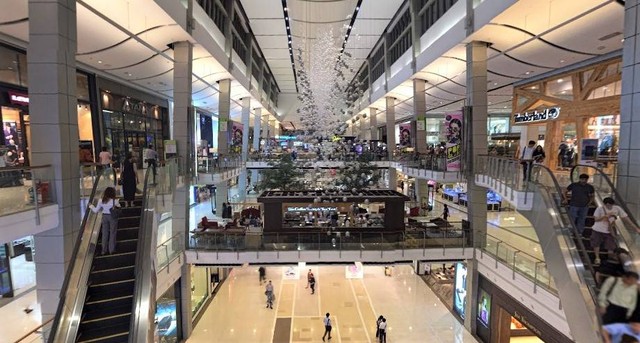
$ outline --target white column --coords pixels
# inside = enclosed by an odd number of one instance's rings
[[[174,43],[174,64],[173,83],[174,113],[173,120],[174,134],[173,138],[177,143],[177,149],[182,171],[189,172],[188,168],[194,164],[193,156],[194,126],[195,114],[192,105],[192,72],[193,46],[189,41]],[[183,184],[174,191],[172,210],[172,234],[187,233],[189,226],[189,193],[191,189],[191,178],[185,175]],[[192,330],[192,314],[189,306],[182,306],[183,335],[188,336]],[[181,284],[183,288],[190,289],[191,285],[191,278],[189,266],[184,266],[181,272]],[[183,303],[191,304],[191,292],[183,292]]]
[[[369,108],[369,121],[370,139],[373,140],[379,140],[378,127],[377,118],[377,114],[378,112],[377,108]]]
[[[249,149],[249,141],[250,119],[250,97],[246,97],[241,99],[242,105],[242,123],[243,127],[242,144],[242,159],[245,163],[247,160]]]
[[[59,223],[57,227],[35,236],[35,245],[38,251],[35,255],[37,290],[37,297],[40,302],[43,322],[53,317],[56,312],[61,289],[81,223],[80,210],[78,145],[79,141],[76,90],[76,1],[36,0],[29,0],[29,44],[27,53],[28,65],[30,128],[32,137],[38,137],[31,142],[30,151],[32,165],[51,165],[50,169],[41,174],[37,173],[36,177],[51,180],[54,199],[58,205]]]
[[[386,97],[386,122],[387,140],[386,140],[389,159],[392,159],[396,147],[395,126],[395,98],[391,97]],[[388,176],[389,189],[396,190],[397,176],[397,170],[393,167],[388,168]]]
[[[231,103],[230,95],[231,79],[225,79],[218,82],[219,93],[218,106],[219,123],[218,142],[218,153],[221,155],[228,154],[229,150],[229,133],[230,107],[230,101]]]
[[[216,201],[215,206],[216,204],[216,216],[221,217],[222,217],[223,213],[222,212],[222,204],[225,203],[229,203],[228,196],[229,195],[228,182],[224,181],[217,184],[216,185],[215,199]]]
[[[415,131],[412,143],[418,153],[427,154],[426,133],[426,92],[425,94],[426,81],[419,79],[413,79],[414,105],[413,107],[414,111]]]
[[[255,153],[259,153],[260,149],[261,130],[262,114],[262,108],[254,108],[254,115],[253,138],[253,149]],[[254,168],[251,172],[251,184],[252,188],[255,187],[258,181],[258,170]]]

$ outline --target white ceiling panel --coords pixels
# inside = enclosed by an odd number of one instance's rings
[[[282,4],[281,0],[241,0],[242,5],[246,14],[250,18],[278,18],[283,19],[282,16],[283,11]]]

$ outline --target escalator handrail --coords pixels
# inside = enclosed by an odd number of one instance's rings
[[[86,226],[91,210],[89,207],[94,202],[98,186],[102,177],[108,170],[113,174],[114,188],[116,185],[117,176],[114,168],[108,168],[97,176],[93,186],[91,194],[87,203],[87,207],[84,214],[76,240],[68,268],[67,269],[61,290],[56,315],[51,327],[48,342],[53,343],[59,326],[61,321],[64,310],[66,295],[68,289],[71,276],[76,264],[79,250],[82,243],[82,238],[87,228]]]
[[[626,204],[626,202],[617,190],[617,189],[607,174],[599,168],[592,166],[579,164],[573,167],[570,172],[570,178],[571,182],[575,182],[574,179],[574,172],[576,168],[581,167],[590,168],[596,171],[599,175],[599,176],[603,178],[612,191],[614,196],[616,200],[616,205],[622,208],[628,216],[632,221],[634,223],[638,226],[638,222]]]
[[[582,239],[579,239],[581,236],[573,220],[569,220],[569,227],[571,231],[578,239],[575,240],[579,251],[582,256],[583,263],[587,268],[592,275],[595,281],[596,271],[588,255],[586,248]],[[564,194],[563,189],[560,185],[557,179],[551,169],[543,165],[539,164],[534,164],[532,170],[536,168],[544,170],[550,177],[553,183],[553,186],[560,197],[564,200]],[[590,287],[589,288],[592,292],[595,290]],[[529,187],[529,183],[527,183],[527,191]],[[597,285],[593,285],[594,288]],[[598,296],[595,293],[594,296]]]
[[[152,189],[149,184],[152,173],[152,168],[147,168],[145,174],[142,200],[140,225],[136,255],[135,269],[136,273],[134,286],[133,305],[130,326],[129,342],[148,342],[152,341],[153,335],[155,311],[156,273],[153,255],[155,254],[153,221],[152,219],[149,223],[149,216],[148,212],[153,210],[155,206],[155,198],[151,201],[150,196]],[[147,208],[151,206],[150,210]]]

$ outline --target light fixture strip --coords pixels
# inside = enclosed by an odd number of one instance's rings
[[[288,42],[288,46],[293,75],[294,77],[294,81],[296,88],[296,92],[298,92],[297,75],[296,73],[294,57],[292,45],[291,22],[289,14],[289,10],[287,6],[287,0],[282,0],[283,12],[285,22],[285,26]]]
[[[346,49],[346,45],[351,33],[352,28],[353,28],[363,1],[364,0],[358,0],[356,7],[355,7],[353,15],[351,16],[351,20],[347,29],[342,46],[341,51],[342,53]]]

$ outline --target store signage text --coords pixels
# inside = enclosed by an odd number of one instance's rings
[[[535,110],[531,112],[517,113],[514,116],[514,124],[523,124],[535,122],[540,122],[548,120],[553,120],[559,117],[560,111],[560,107],[553,107],[542,110]]]
[[[132,113],[136,112],[141,114],[146,115],[147,110],[145,105],[143,102],[139,102],[127,99],[126,98],[123,102],[122,110],[125,112]]]
[[[287,212],[306,212],[325,211],[338,211],[337,207],[287,207]]]
[[[529,321],[525,315],[516,311],[515,310],[513,317],[517,319],[518,321],[524,325],[531,331],[539,337],[543,336],[542,335],[542,332],[535,326]]]
[[[9,92],[10,102],[13,104],[22,105],[27,106],[25,105],[29,105],[29,99],[28,95],[19,93]]]

